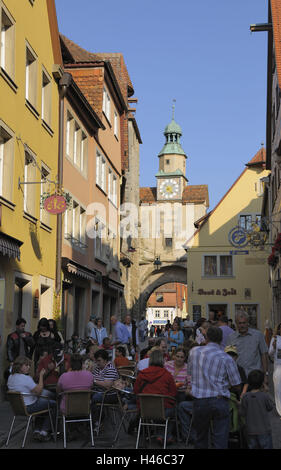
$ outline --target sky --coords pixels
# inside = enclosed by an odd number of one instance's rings
[[[119,52],[123,54],[135,92],[134,97],[138,98],[136,117],[142,140],[140,148],[140,186],[156,186],[155,174],[158,170],[158,155],[165,141],[163,131],[172,118],[172,106],[175,99],[175,121],[181,126],[182,132],[181,144],[188,157],[186,175],[190,185],[207,184],[209,189],[210,211],[218,203],[265,141],[266,131],[266,101],[267,33],[263,32],[250,33],[250,24],[267,22],[268,0],[118,0],[109,0],[102,2],[95,0],[55,0],[60,32],[80,46],[91,52]]]

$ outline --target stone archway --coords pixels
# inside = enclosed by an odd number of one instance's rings
[[[187,284],[187,274],[186,265],[172,265],[168,266],[165,266],[158,270],[154,269],[149,269],[144,273],[140,280],[140,313],[145,312],[147,302],[150,296],[156,289],[162,285],[169,283],[176,283]]]

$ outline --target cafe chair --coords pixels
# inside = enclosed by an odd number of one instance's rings
[[[57,418],[56,421],[56,431],[55,436],[57,436],[58,422],[59,416],[63,417],[62,418],[63,424],[63,430],[64,448],[66,448],[66,425],[69,423],[85,422],[89,422],[90,426],[91,445],[94,447],[93,426],[92,422],[91,407],[91,400],[92,390],[72,390],[70,391],[64,391],[59,394]],[[63,412],[59,409],[62,398],[66,399],[64,404],[65,412]]]
[[[120,406],[121,414],[121,419],[118,426],[113,443],[113,446],[115,446],[118,440],[120,432],[122,425],[123,425],[125,432],[129,432],[126,429],[124,424],[126,419],[131,415],[136,415],[138,412],[137,405],[132,409],[125,408],[122,398],[131,398],[135,397],[133,390],[134,385],[136,378],[130,375],[125,374],[121,374],[120,377],[124,380],[126,385],[130,390],[124,390],[114,387],[117,393]]]
[[[27,417],[27,424],[25,430],[24,436],[21,447],[24,448],[28,431],[33,418],[40,416],[44,414],[49,413],[50,420],[53,434],[54,436],[54,431],[53,422],[50,409],[48,403],[48,408],[44,410],[32,413],[28,413],[27,409],[24,402],[23,396],[30,396],[30,394],[13,391],[8,391],[6,394],[8,400],[10,404],[14,414],[13,418],[8,435],[6,443],[7,447],[11,436],[11,435],[15,421],[17,417]],[[46,397],[43,398],[47,399]]]
[[[92,392],[98,391],[102,393],[102,402],[95,402],[94,405],[95,407],[99,408],[99,416],[97,428],[96,427],[95,431],[98,437],[99,435],[104,411],[108,412],[112,412],[114,425],[116,425],[117,421],[116,416],[116,412],[120,412],[120,404],[116,389],[113,387],[107,388],[100,385],[93,387]],[[115,398],[114,402],[107,402],[107,398],[112,396]]]
[[[164,449],[166,449],[167,434],[168,424],[170,420],[175,420],[176,424],[177,440],[179,436],[178,431],[178,422],[176,406],[176,399],[172,397],[164,395],[156,394],[140,394],[136,396],[139,401],[140,410],[140,414],[137,437],[136,445],[136,449],[138,449],[139,442],[141,429],[147,427],[149,432],[150,427],[165,427],[164,438]],[[165,398],[175,402],[175,417],[165,417]],[[150,438],[150,432],[149,435]]]

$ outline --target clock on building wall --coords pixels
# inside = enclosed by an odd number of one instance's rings
[[[176,179],[165,179],[160,183],[159,188],[159,192],[161,196],[165,199],[172,199],[179,195],[180,186],[178,180]]]

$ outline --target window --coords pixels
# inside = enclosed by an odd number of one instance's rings
[[[106,191],[106,163],[105,159],[102,154],[98,151],[97,150],[96,157],[96,184],[104,191]]]
[[[160,310],[155,310],[155,318],[160,318]]]
[[[103,109],[102,107],[103,112],[107,118],[110,123],[111,121],[110,117],[111,113],[111,102],[109,94],[104,86],[103,95]]]
[[[52,88],[51,79],[47,73],[43,70],[42,73],[42,116],[41,116],[44,122],[48,124],[49,127],[51,127],[51,110],[52,92]]]
[[[172,248],[173,243],[173,239],[171,238],[165,238],[165,247],[168,248]]]
[[[164,318],[168,318],[169,314],[169,311],[165,310],[164,311]]]
[[[253,224],[261,225],[261,215],[259,214],[248,214],[246,215],[240,215],[239,218],[239,226],[243,229],[247,231],[248,231],[252,230],[253,226]]]
[[[81,172],[85,175],[87,174],[87,136],[86,134],[78,123],[68,111],[67,115],[66,130],[66,154],[68,157]]]
[[[250,230],[252,227],[252,215],[240,215],[239,218],[239,225],[242,229],[246,230]]]
[[[24,183],[31,183],[36,182],[36,157],[34,153],[25,145],[25,156],[24,179]],[[36,213],[36,203],[35,205],[36,197],[36,184],[24,184],[24,212],[34,217],[35,217]]]
[[[118,115],[116,111],[114,111],[114,134],[116,137],[117,139],[119,135],[118,128]]]
[[[102,259],[103,259],[103,248],[102,239],[104,238],[105,230],[105,226],[100,220],[96,219],[95,230],[95,239],[94,237],[95,244],[94,249],[95,247],[95,257]]]
[[[117,178],[116,176],[110,168],[108,170],[108,197],[110,201],[117,205]]]
[[[113,173],[112,188],[112,201],[116,206],[117,204],[117,178]]]
[[[165,162],[168,166],[170,164],[170,160],[168,159],[166,159]]]
[[[1,67],[6,73],[10,78],[14,79],[15,71],[15,26],[14,21],[8,11],[2,7],[0,2],[1,27],[1,38],[0,61]]]
[[[32,105],[32,107],[36,109],[37,103],[37,59],[36,55],[33,51],[29,45],[26,45],[26,92],[25,96],[28,103]]]
[[[111,201],[112,199],[112,171],[109,167],[108,172],[108,197]]]
[[[13,178],[14,156],[14,141],[12,132],[0,121],[0,196],[1,196],[10,201],[12,201],[13,197]]]
[[[64,223],[65,227],[64,232],[64,237],[69,240],[72,245],[81,249],[86,248],[86,210],[77,203],[78,202],[73,200],[72,205],[65,213],[65,219]]]
[[[79,238],[80,244],[86,245],[86,210],[81,207],[80,206],[80,210],[79,223],[80,224],[79,231]]]
[[[205,255],[204,258],[204,266],[203,275],[206,277],[218,277],[233,276],[233,260],[231,255]]]
[[[47,180],[48,179],[50,174],[50,170],[45,166],[42,166],[41,171],[41,196],[45,193],[47,193],[49,188],[49,184]],[[50,213],[43,208],[41,208],[40,213],[40,220],[44,225],[49,226],[50,226]]]

